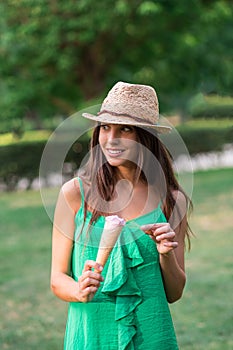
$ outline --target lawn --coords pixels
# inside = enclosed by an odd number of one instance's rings
[[[233,237],[232,233],[233,223],[232,217],[233,211],[233,169],[228,169],[224,170],[214,170],[206,172],[202,172],[194,174],[194,191],[193,195],[194,211],[191,222],[192,227],[195,232],[196,236],[192,241],[192,247],[191,252],[186,252],[187,285],[182,299],[171,307],[174,321],[181,350],[191,349],[194,350],[227,350],[233,349],[233,310],[232,305],[233,275],[232,271],[233,259],[232,251],[233,241]]]
[[[1,193],[0,200],[1,209],[0,216],[1,228],[0,237],[1,241],[0,250],[0,296],[1,300],[0,309],[0,349],[19,350],[61,350],[66,320],[67,304],[54,297],[50,291],[49,286],[51,235],[51,223],[42,205],[39,192],[29,191],[13,193]],[[233,239],[232,232],[233,186],[233,169],[227,169],[195,173],[194,178],[194,191],[193,195],[194,211],[191,222],[192,227],[196,235],[192,240],[192,250],[186,254],[187,283],[182,300],[170,306],[181,350],[229,350],[233,348],[232,329],[233,320],[232,303],[233,278],[232,273],[232,255]]]

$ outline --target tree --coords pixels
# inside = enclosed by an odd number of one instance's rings
[[[42,119],[58,114],[65,117],[80,107],[81,103],[101,95],[118,80],[150,84],[157,88],[163,109],[168,108],[172,105],[183,106],[190,95],[197,91],[214,91],[227,94],[233,90],[233,75],[231,67],[232,51],[232,18],[233,10],[232,1],[216,0],[211,1],[191,0],[162,0],[158,1],[132,0],[102,0],[96,1],[90,0],[68,1],[50,0],[6,0],[0,5],[1,15],[0,23],[2,32],[0,52],[0,101],[1,119],[7,121],[10,127],[20,127],[20,121],[26,118],[33,121],[39,127]]]

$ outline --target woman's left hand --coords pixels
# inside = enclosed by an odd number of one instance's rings
[[[174,240],[175,238],[175,233],[173,229],[171,227],[169,223],[158,223],[154,224],[150,224],[144,225],[140,227],[142,231],[143,231],[147,234],[153,239],[157,246],[157,249],[160,254],[167,254],[178,246],[178,242]]]

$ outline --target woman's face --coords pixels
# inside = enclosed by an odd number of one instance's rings
[[[138,154],[137,149],[137,141],[136,143],[137,136],[135,128],[133,126],[114,124],[106,124],[102,123],[100,127],[99,138],[99,142],[101,149],[110,165],[120,167],[120,166],[135,167],[135,162],[136,164]]]

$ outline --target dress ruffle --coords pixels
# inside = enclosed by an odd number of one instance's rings
[[[118,342],[119,350],[134,350],[133,338],[136,332],[135,311],[136,307],[142,302],[141,292],[134,276],[133,268],[142,264],[144,261],[140,252],[136,239],[132,239],[128,244],[122,246],[122,241],[118,240],[117,245],[115,246],[111,255],[102,291],[107,295],[116,297],[115,319],[118,324]],[[120,235],[126,234],[127,236],[135,234],[127,224]]]

